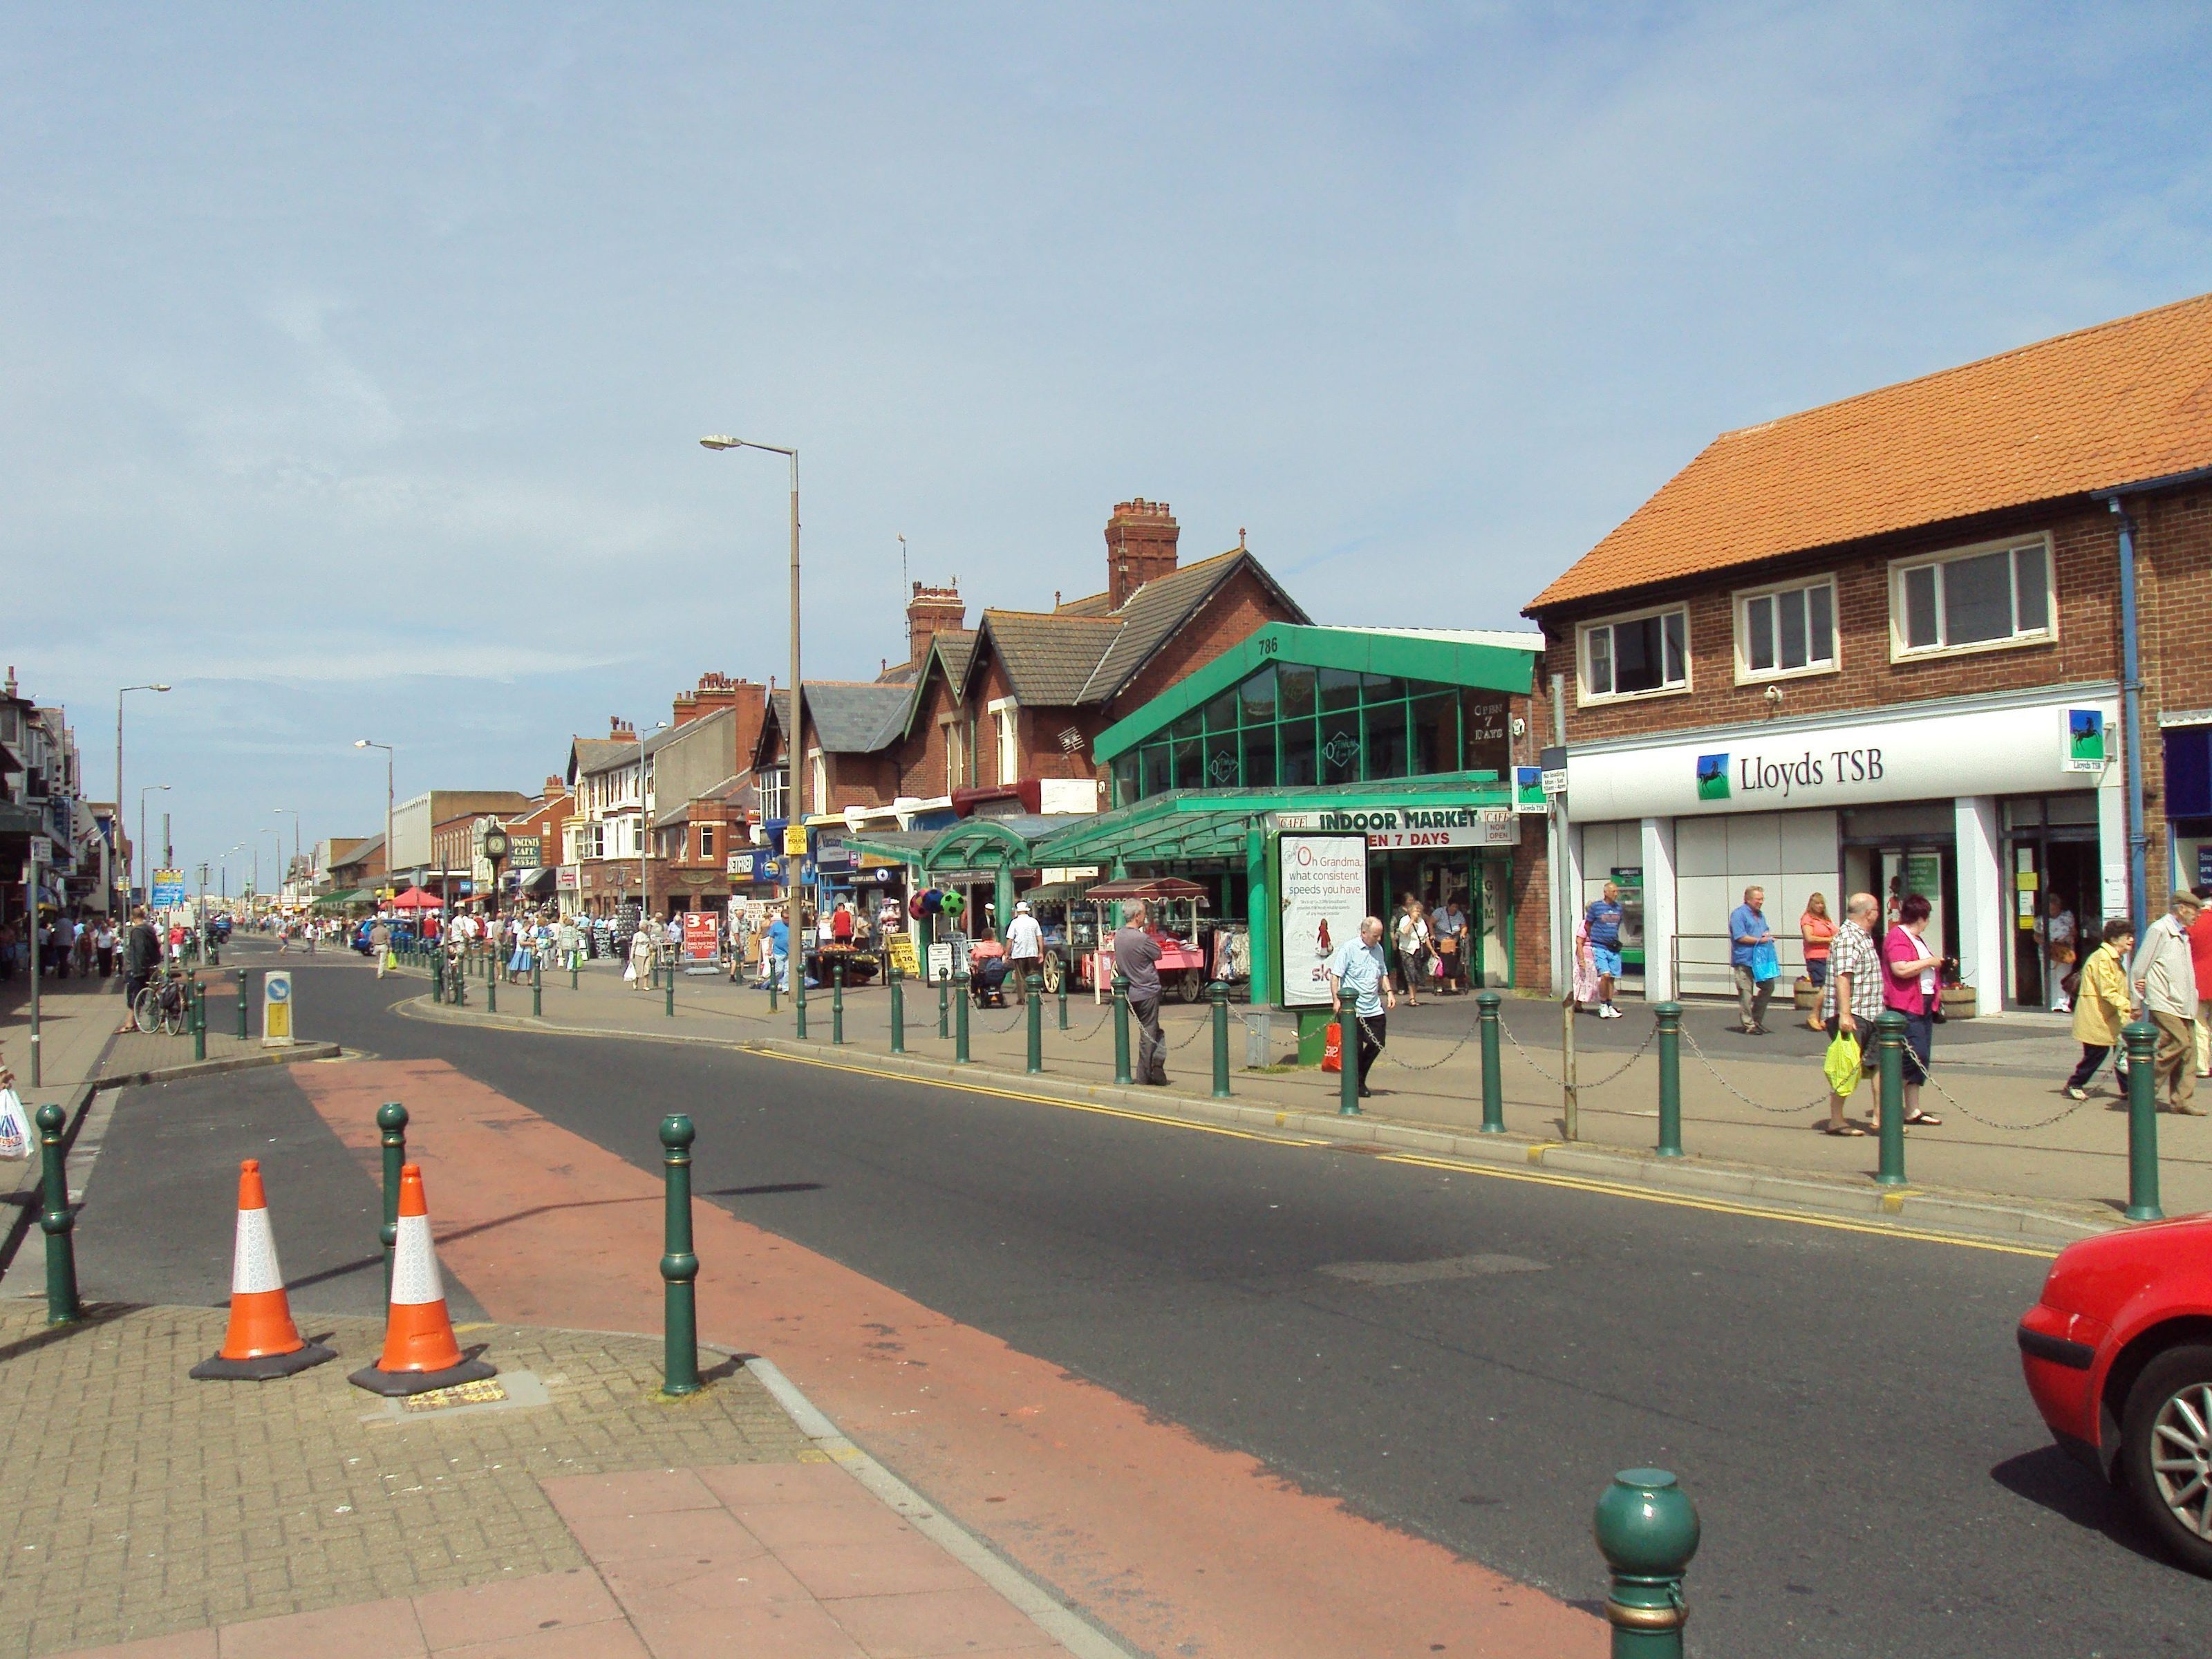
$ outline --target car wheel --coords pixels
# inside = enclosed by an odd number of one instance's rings
[[[2149,1362],[2129,1393],[2123,1419],[2122,1464],[2129,1490],[2140,1513],[2171,1553],[2191,1571],[2212,1577],[2212,1346],[2192,1344],[2170,1349]]]

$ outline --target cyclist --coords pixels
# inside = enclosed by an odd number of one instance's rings
[[[132,1030],[131,1017],[137,999],[162,959],[162,943],[149,922],[144,905],[133,908],[131,921],[125,939],[124,1024],[118,1028],[118,1034]]]

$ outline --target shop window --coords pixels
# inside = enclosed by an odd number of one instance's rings
[[[1277,684],[1275,665],[1271,664],[1243,680],[1238,690],[1243,720],[1247,726],[1274,721],[1277,713]]]
[[[2039,642],[2055,636],[2051,562],[2046,541],[2039,537],[2027,543],[1967,550],[1932,559],[1899,562],[1891,567],[1893,656],[1898,658]]]
[[[1402,700],[1409,695],[1407,684],[1395,677],[1369,673],[1362,677],[1362,694],[1364,702],[1370,705],[1384,702]]]
[[[1420,696],[1410,707],[1413,748],[1411,769],[1413,775],[1429,775],[1460,770],[1461,740],[1458,700],[1455,693],[1447,691]]]
[[[1212,699],[1204,707],[1205,728],[1211,732],[1234,732],[1238,726],[1237,693],[1232,690],[1223,692]]]
[[[1737,674],[1741,681],[1832,671],[1836,665],[1833,579],[1824,580],[1761,592],[1739,594],[1736,599]]]
[[[1584,701],[1649,695],[1687,690],[1686,611],[1678,609],[1587,624],[1582,629],[1582,696]]]
[[[1318,672],[1318,689],[1320,706],[1323,711],[1356,708],[1359,701],[1362,675],[1354,671],[1324,668]]]
[[[1204,738],[1204,770],[1200,787],[1213,789],[1233,787],[1237,785],[1240,765],[1240,738],[1233,726],[1226,732],[1210,729]]]
[[[1491,772],[1501,778],[1507,776],[1512,763],[1511,744],[1511,711],[1510,700],[1504,696],[1469,688],[1459,693],[1462,740],[1461,767],[1466,770]]]
[[[1171,787],[1178,790],[1203,787],[1204,757],[1202,738],[1202,717],[1196,710],[1176,720],[1169,731],[1172,769]]]
[[[1114,805],[1118,807],[1129,805],[1140,798],[1139,771],[1141,750],[1118,756],[1113,763]]]
[[[1165,743],[1152,743],[1142,746],[1139,751],[1139,796],[1143,798],[1163,793],[1172,787],[1170,769],[1170,748]]]
[[[1358,781],[1361,776],[1361,722],[1357,709],[1324,711],[1320,720],[1319,781],[1322,785]]]
[[[1401,778],[1407,775],[1408,746],[1408,706],[1401,701],[1368,706],[1364,712],[1364,776],[1370,781]]]
[[[1242,786],[1261,788],[1275,787],[1277,780],[1275,742],[1277,727],[1271,722],[1245,726],[1242,735]]]
[[[1305,716],[1296,720],[1285,720],[1279,726],[1280,738],[1279,785],[1289,787],[1313,785],[1319,781],[1319,763],[1316,723],[1310,708]],[[1314,686],[1310,676],[1305,683],[1310,694]]]
[[[1284,663],[1277,668],[1278,707],[1280,719],[1286,722],[1311,719],[1317,708],[1317,674],[1315,669],[1308,665]]]

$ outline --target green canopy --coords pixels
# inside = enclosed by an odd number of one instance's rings
[[[356,903],[374,902],[374,896],[371,890],[356,888],[320,896],[312,902],[313,908],[340,908]]]

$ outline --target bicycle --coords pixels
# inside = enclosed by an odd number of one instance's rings
[[[131,1007],[131,1021],[138,1031],[148,1034],[182,1035],[188,1024],[185,975],[166,964],[138,994]]]

